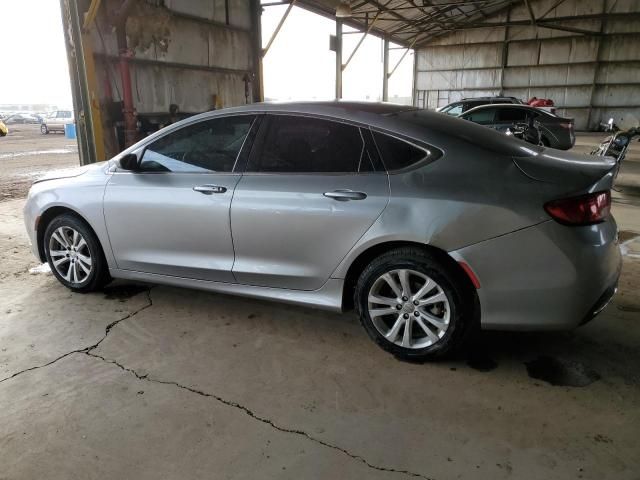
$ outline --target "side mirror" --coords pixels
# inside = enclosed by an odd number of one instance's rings
[[[120,166],[123,170],[134,171],[134,172],[139,170],[139,164],[137,155],[133,153],[129,153],[121,158],[119,161]]]

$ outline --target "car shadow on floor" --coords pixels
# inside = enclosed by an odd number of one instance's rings
[[[629,385],[640,385],[640,350],[629,342],[629,331],[622,328],[618,317],[623,316],[625,311],[615,304],[609,306],[609,311],[594,319],[593,323],[571,331],[559,332],[511,332],[481,331],[470,342],[465,351],[457,354],[457,362],[463,362],[469,367],[482,372],[491,372],[505,365],[524,364],[529,377],[552,385],[581,387],[586,386],[598,380],[608,381],[616,378]],[[637,330],[633,335],[638,336]]]
[[[465,349],[435,363],[450,370],[471,369],[489,375],[499,375],[507,369],[525,370],[532,379],[552,385],[582,387],[600,380],[608,381],[616,377],[626,384],[640,385],[640,351],[635,346],[634,338],[640,335],[639,329],[628,330],[637,315],[633,306],[614,302],[598,317],[586,326],[568,332],[513,332],[481,331],[475,334]],[[308,331],[310,338],[319,335],[328,343],[336,342],[346,348],[366,351],[369,340],[353,312],[338,314],[307,308],[212,293],[196,292],[190,295],[175,294],[179,289],[159,287],[154,294],[158,308],[177,301],[180,309],[191,304],[190,298],[198,298],[191,314],[197,317],[204,312],[213,312],[222,301],[240,328],[255,328],[261,330],[260,316],[267,324],[280,325],[280,333],[296,323],[298,332]],[[103,292],[105,300],[124,301],[149,289],[146,285],[117,281],[106,287]],[[313,343],[312,339],[300,338],[301,342]],[[270,328],[263,323],[265,333]]]

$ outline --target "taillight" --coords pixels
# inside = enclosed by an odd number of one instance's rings
[[[575,226],[596,224],[604,221],[609,214],[611,205],[611,198],[610,191],[604,191],[580,196],[562,199],[554,200],[545,204],[544,207],[548,214],[557,221],[562,224]]]
[[[559,123],[560,127],[567,129],[573,129],[573,123],[569,123],[571,122],[567,123]]]

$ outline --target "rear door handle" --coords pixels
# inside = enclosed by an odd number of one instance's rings
[[[330,192],[325,192],[323,195],[326,197],[334,199],[339,201],[360,200],[367,198],[366,193],[357,191],[347,190],[335,190]]]
[[[214,185],[206,184],[207,185],[195,186],[194,185],[193,190],[207,195],[210,195],[214,193],[224,193],[228,190],[227,189],[226,187]]]

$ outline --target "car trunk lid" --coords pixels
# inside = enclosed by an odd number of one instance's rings
[[[565,191],[576,191],[594,187],[599,189],[606,190],[612,187],[618,165],[613,157],[596,156],[562,151],[551,149],[546,149],[535,155],[524,157],[513,157],[514,163],[525,175],[537,181],[553,184],[562,185]]]

